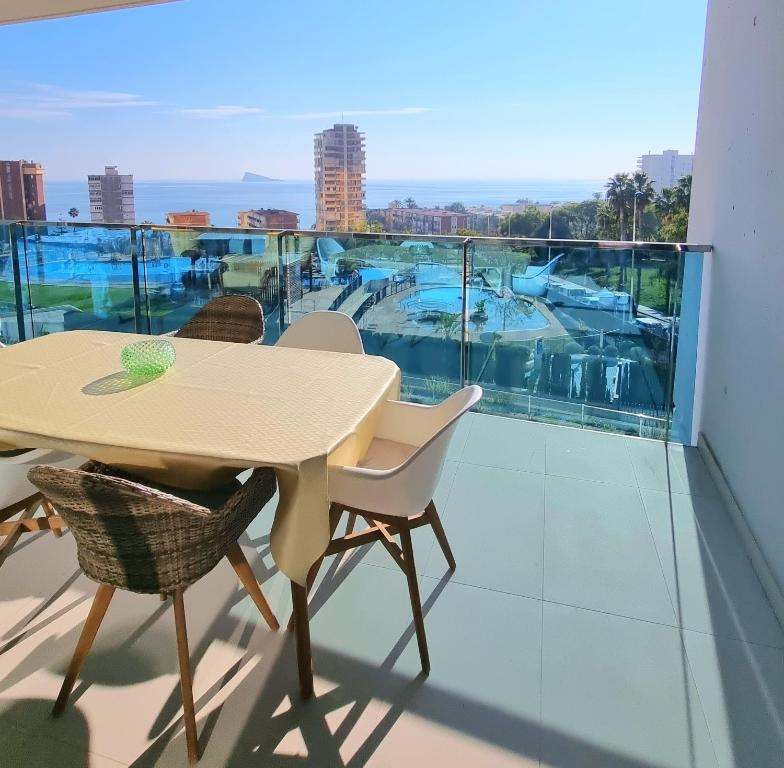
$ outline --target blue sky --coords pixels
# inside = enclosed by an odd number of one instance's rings
[[[143,179],[237,179],[245,169],[290,180],[312,177],[312,134],[345,117],[366,132],[369,178],[503,179],[538,178],[598,178],[633,167],[638,154],[670,148],[693,151],[707,0],[489,0],[472,4],[464,0],[272,2],[265,0],[183,0],[168,4],[0,28],[0,157],[35,159],[46,164],[48,179],[80,179],[110,163]]]

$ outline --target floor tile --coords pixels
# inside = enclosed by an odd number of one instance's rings
[[[544,598],[549,600],[651,621],[673,624],[675,617],[653,540],[637,489],[565,478],[547,476],[545,494]]]
[[[629,456],[627,439],[621,436],[594,433],[590,431],[564,428],[554,428],[546,433],[546,473],[550,475],[589,480],[633,487],[637,485],[633,467]]]
[[[641,493],[676,611],[684,628],[732,637],[742,640],[784,647],[784,637],[735,529],[720,501],[704,497],[673,494],[646,490]]]
[[[257,665],[229,696],[215,718],[202,717],[200,729],[211,729],[200,765],[256,768],[295,763],[309,766],[356,765],[381,766],[413,765],[488,766],[495,768],[531,768],[538,765],[541,602],[432,579],[423,579],[422,595],[432,666],[431,675],[422,677],[405,587],[387,570],[357,565],[317,614],[312,627],[316,697],[306,703],[298,699],[292,643],[274,666]],[[180,765],[182,740],[179,734],[157,754],[152,749],[135,767]]]
[[[542,703],[542,765],[554,768],[641,768],[647,766],[674,768],[701,768],[717,765],[697,692],[690,675],[678,629],[545,602],[543,618]]]
[[[89,752],[90,740],[89,733],[85,725],[79,746],[49,739],[39,731],[34,732],[20,727],[8,722],[3,722],[0,717],[0,754],[5,768],[97,768],[119,768],[125,764]],[[35,703],[20,701],[17,706],[21,709]]]
[[[645,489],[686,493],[687,489],[682,480],[680,475],[671,459],[671,454],[664,443],[658,441],[635,439],[629,438],[627,443],[638,486]]]
[[[466,413],[459,421],[456,429],[448,448],[447,455],[447,460],[460,460],[469,434],[475,419],[480,418],[477,414]]]
[[[679,476],[688,494],[718,498],[719,494],[714,482],[697,448],[678,445],[669,445],[670,460]]]
[[[744,643],[735,640],[686,631],[684,639],[691,667],[718,759],[721,768],[780,768],[784,762],[784,653],[779,649]]]
[[[468,463],[499,468],[535,472],[543,472],[544,448],[544,437],[548,428],[541,424],[534,422],[487,415],[473,414],[470,430],[461,460]]]
[[[457,563],[457,569],[452,578],[457,582],[532,597],[542,597],[542,555],[544,476],[461,463],[458,468],[443,519],[443,524]],[[430,576],[441,577],[448,569],[439,547],[434,545],[425,573]],[[480,553],[493,554],[484,558]]]

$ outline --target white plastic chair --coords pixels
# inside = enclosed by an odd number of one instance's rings
[[[336,466],[329,469],[329,490],[331,501],[331,523],[333,534],[344,511],[350,514],[345,536],[331,540],[325,555],[341,553],[376,540],[381,542],[406,574],[423,672],[428,674],[430,666],[410,530],[425,525],[431,526],[451,570],[455,570],[456,564],[432,498],[445,461],[448,447],[460,417],[480,400],[483,389],[474,385],[463,388],[435,407],[394,401],[383,404],[376,433],[365,455],[357,466]],[[354,534],[353,528],[357,516],[363,517],[370,527]],[[308,582],[313,584],[320,561],[311,571]],[[400,536],[401,547],[394,541],[395,534]]]
[[[351,317],[341,312],[326,310],[317,310],[304,315],[286,329],[277,342],[275,346],[359,354],[365,354],[360,332]]]
[[[27,478],[28,471],[35,466],[43,464],[76,468],[86,461],[81,457],[46,449],[11,451],[0,453],[0,538],[5,537],[0,546],[0,566],[4,562],[22,533],[51,530],[57,538],[62,535],[62,519],[57,516],[48,500],[43,497]],[[41,507],[46,517],[33,518],[33,514]],[[11,519],[18,515],[18,520]]]

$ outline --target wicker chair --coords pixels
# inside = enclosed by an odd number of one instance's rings
[[[228,295],[213,299],[203,307],[179,329],[169,334],[175,337],[250,344],[262,342],[264,335],[264,316],[262,307],[256,299],[246,295]]]
[[[238,480],[215,490],[203,492],[181,491],[150,483],[142,485],[127,475],[92,461],[79,470],[40,465],[29,472],[29,479],[54,504],[75,537],[79,563],[86,576],[100,583],[52,713],[58,716],[63,710],[116,588],[142,593],[171,595],[173,599],[188,757],[191,762],[199,760],[183,597],[184,590],[212,569],[225,555],[271,629],[280,628],[239,545],[238,539],[276,490],[275,473],[267,468],[257,469],[243,485]]]

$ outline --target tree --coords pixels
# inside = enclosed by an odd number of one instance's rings
[[[607,181],[605,197],[618,222],[618,240],[626,240],[627,223],[633,210],[634,192],[634,183],[632,177],[627,173],[617,173]]]
[[[396,199],[394,199],[388,203],[388,208],[398,209],[402,207],[402,204],[400,200]]]
[[[642,226],[642,218],[646,209],[654,200],[656,195],[655,190],[647,174],[641,171],[638,171],[633,174],[632,180],[634,191],[634,199],[637,205],[633,207],[633,212],[636,207],[636,221],[633,222],[635,231],[639,240],[641,234]]]
[[[553,232],[556,237],[560,237],[584,240],[592,240],[598,238],[598,212],[601,204],[598,199],[594,198],[589,200],[565,204],[558,207],[554,213]],[[565,230],[564,234],[557,233],[562,222]]]
[[[685,242],[687,235],[692,179],[691,175],[686,175],[680,179],[674,187],[663,189],[653,202],[661,222],[657,235],[660,240],[668,242]]]
[[[73,207],[69,209],[68,214],[70,218],[74,219],[78,218],[79,214],[80,213],[78,209],[74,207]]]
[[[460,202],[454,202],[450,204],[445,206],[444,205],[444,210],[452,212],[461,213],[466,213],[466,207]]]
[[[548,219],[548,215],[535,206],[528,206],[523,212],[510,214],[502,219],[500,226],[500,234],[509,236],[532,237],[539,227]]]
[[[407,197],[404,201],[404,204],[406,208],[410,209],[414,209],[418,207],[418,206],[415,200],[411,197]]]
[[[688,225],[689,215],[686,209],[681,209],[666,218],[659,230],[659,236],[662,241],[667,242],[685,242],[687,238]]]
[[[654,198],[654,207],[659,217],[663,220],[672,215],[678,210],[678,203],[675,196],[675,192],[674,188],[665,188]]]
[[[674,197],[677,203],[679,209],[688,211],[690,207],[690,202],[692,182],[692,176],[689,174],[680,178],[674,189]]]

